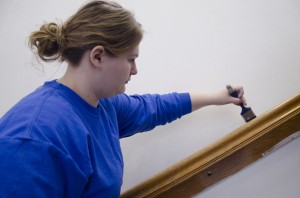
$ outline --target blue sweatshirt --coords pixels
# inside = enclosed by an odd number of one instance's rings
[[[130,136],[138,132],[148,131],[159,125],[163,125],[191,112],[191,101],[188,93],[174,93],[163,95],[137,95],[129,96],[124,93],[108,99],[101,99],[97,109],[90,105],[69,88],[52,80],[21,100],[0,119],[0,197],[19,197],[42,198],[47,197],[51,198],[68,197],[102,197],[109,198],[120,197],[123,173],[123,161],[119,138]]]

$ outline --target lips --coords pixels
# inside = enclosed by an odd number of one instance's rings
[[[131,79],[130,78],[124,83],[127,84],[128,84],[128,83]]]

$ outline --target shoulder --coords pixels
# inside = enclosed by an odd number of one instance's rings
[[[59,132],[64,130],[67,128],[72,128],[76,124],[77,129],[81,127],[79,120],[80,119],[78,115],[74,110],[68,101],[61,95],[56,87],[46,85],[40,87],[22,99],[3,116],[0,121],[0,128],[1,132],[0,137],[18,137],[31,138],[39,140],[39,138],[46,139],[52,139],[46,136],[50,135],[60,137]]]

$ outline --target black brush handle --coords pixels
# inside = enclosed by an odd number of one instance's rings
[[[251,109],[252,108],[246,107],[242,104],[244,103],[240,103],[239,105],[242,109],[241,114],[242,115]],[[237,98],[238,98],[238,94],[237,91],[232,91],[234,92],[230,93],[231,96]]]
[[[242,109],[241,113],[240,113],[242,117],[243,117],[246,122],[248,122],[257,117],[255,116],[257,115],[255,115],[250,107],[245,107],[243,103],[240,103],[239,105]],[[230,95],[231,96],[237,98],[238,98],[238,92],[233,89],[230,85],[228,85],[226,86],[228,91]]]
[[[238,98],[238,92],[233,89],[230,85],[228,85],[226,86],[229,92],[230,96],[237,98]],[[240,103],[239,105],[242,109],[241,115],[242,115],[251,109],[252,108],[246,107],[242,104],[244,103]]]

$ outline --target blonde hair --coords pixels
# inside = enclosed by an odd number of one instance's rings
[[[122,53],[134,48],[139,44],[143,36],[143,31],[140,24],[136,20],[133,14],[115,2],[98,0],[93,0],[82,7],[64,23],[60,25],[52,22],[43,24],[39,30],[32,33],[29,38],[29,45],[33,51],[37,54],[39,58],[46,62],[54,61],[58,59],[61,61],[66,61],[75,65],[79,63],[84,53],[89,50],[98,45],[103,46],[108,54],[112,56],[117,56]]]

